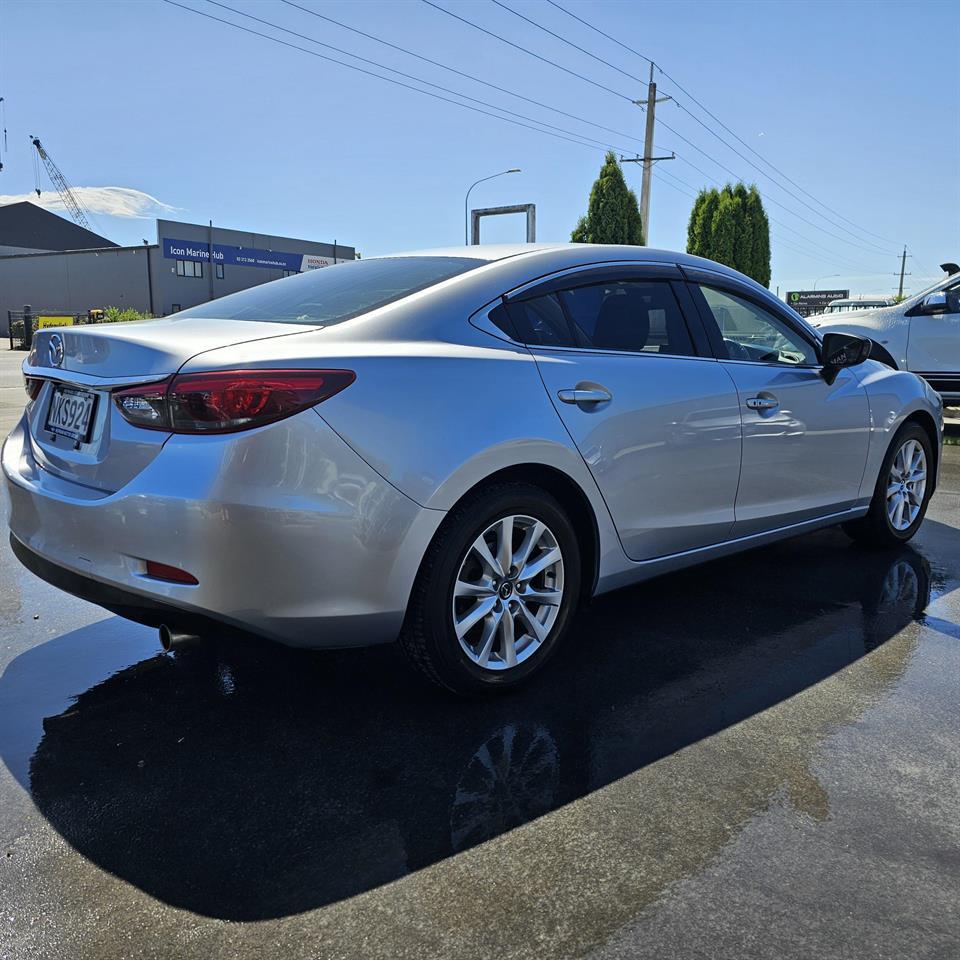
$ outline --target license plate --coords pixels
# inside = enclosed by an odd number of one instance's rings
[[[49,431],[81,443],[86,442],[90,432],[96,400],[96,393],[62,386],[55,386],[53,392],[48,413],[46,426]]]

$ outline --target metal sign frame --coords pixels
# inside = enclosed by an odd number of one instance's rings
[[[471,245],[480,245],[480,221],[482,217],[515,214],[526,214],[526,243],[536,243],[536,207],[534,203],[523,204],[484,208],[471,209]]]

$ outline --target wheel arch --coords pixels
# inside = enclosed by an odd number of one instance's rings
[[[895,370],[899,369],[897,362],[885,347],[873,338],[869,338],[871,341],[871,347],[870,358],[885,364]]]
[[[916,423],[925,431],[930,441],[933,460],[932,481],[932,492],[935,492],[939,473],[939,462],[941,454],[941,446],[938,428],[933,416],[925,410],[915,410],[904,419],[903,424]]]
[[[600,557],[601,553],[599,524],[593,507],[586,493],[574,479],[562,471],[547,464],[530,462],[512,465],[498,470],[478,481],[460,495],[453,507],[492,483],[505,482],[527,483],[540,487],[555,497],[567,513],[574,527],[580,548],[582,568],[581,585],[581,600],[589,599],[594,593],[599,577]]]

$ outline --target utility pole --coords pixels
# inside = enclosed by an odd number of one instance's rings
[[[654,66],[651,62],[646,111],[643,169],[641,192],[641,220],[643,243],[647,245],[649,230],[648,226],[649,218],[651,184],[653,164],[653,148],[656,98],[656,84],[654,80]]]
[[[675,159],[675,153],[668,157],[654,157],[653,152],[654,148],[655,106],[657,102],[662,102],[672,99],[669,95],[657,99],[657,86],[654,80],[654,63],[651,61],[647,100],[634,100],[635,104],[646,110],[644,153],[642,158],[620,158],[622,162],[639,162],[643,163],[640,207],[642,238],[643,245],[647,245],[649,236],[649,214],[653,164],[660,160]]]
[[[905,263],[907,256],[907,248],[905,244],[901,259],[901,266],[899,280],[898,301],[903,299],[903,292],[905,272]]]

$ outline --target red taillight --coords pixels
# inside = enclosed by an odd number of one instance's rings
[[[114,398],[120,412],[128,421],[139,426],[179,433],[214,433],[248,429],[276,421],[315,405],[341,391],[355,380],[355,373],[347,370],[277,370],[251,369],[184,374],[166,382],[115,392]]]
[[[147,576],[157,579],[177,583],[191,585],[198,585],[198,579],[189,573],[173,566],[150,560],[145,560],[145,571]]]

